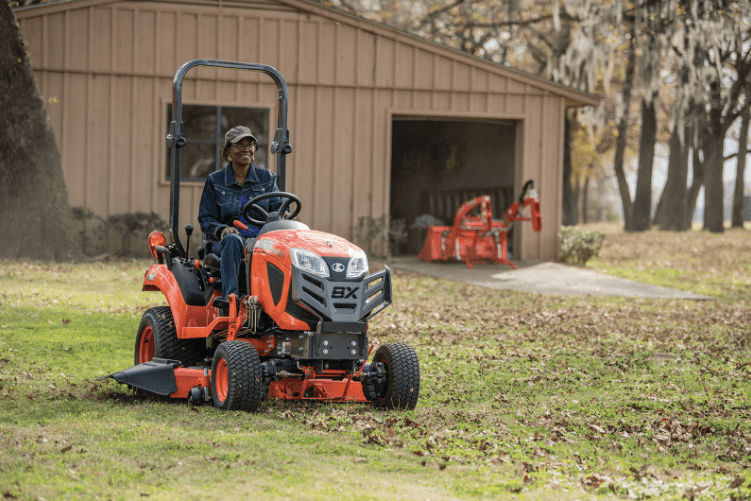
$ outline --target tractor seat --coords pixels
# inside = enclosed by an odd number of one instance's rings
[[[213,271],[219,271],[220,269],[221,258],[217,254],[209,253],[203,259],[205,266]]]

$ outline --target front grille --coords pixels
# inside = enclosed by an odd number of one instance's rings
[[[385,269],[364,278],[360,281],[326,281],[300,270],[293,269],[293,274],[291,294],[293,301],[304,306],[318,316],[320,320],[332,324],[349,324],[367,322],[370,317],[379,312],[391,303],[391,288],[390,271],[387,266]]]

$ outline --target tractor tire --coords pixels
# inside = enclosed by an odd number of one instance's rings
[[[211,383],[212,399],[215,407],[225,410],[242,410],[250,412],[256,411],[263,399],[262,369],[258,354],[254,346],[248,342],[235,340],[221,343],[217,348],[214,354],[211,375]]]
[[[134,361],[136,365],[157,358],[162,358],[180,361],[184,367],[191,366],[203,360],[206,355],[205,339],[178,339],[170,307],[155,307],[146,311],[143,316],[136,337]]]
[[[379,391],[373,403],[373,407],[387,409],[404,409],[411,410],[415,408],[419,397],[420,383],[420,371],[418,358],[412,346],[400,343],[380,345],[373,358],[373,363],[385,363],[387,370],[387,383],[384,388]]]

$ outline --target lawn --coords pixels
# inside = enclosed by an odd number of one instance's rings
[[[94,378],[132,365],[135,332],[144,309],[164,303],[160,294],[139,291],[148,261],[69,264],[0,262],[0,495],[7,499],[328,499],[332,498],[437,500],[444,499],[751,499],[751,356],[749,352],[751,281],[751,232],[626,234],[611,226],[600,256],[586,266],[613,275],[707,294],[717,300],[701,301],[547,296],[500,291],[403,273],[394,276],[395,303],[371,322],[371,343],[406,342],[415,347],[421,363],[422,387],[416,411],[382,412],[363,405],[264,402],[253,415],[137,398],[111,380],[94,384]]]

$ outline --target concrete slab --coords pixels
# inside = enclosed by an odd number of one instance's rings
[[[446,279],[496,289],[555,295],[588,295],[697,300],[714,300],[711,297],[674,289],[631,281],[598,273],[583,267],[550,262],[536,263],[514,263],[518,269],[512,270],[508,265],[484,264],[475,265],[471,271],[464,263],[426,263],[413,256],[394,258],[387,263],[393,269]]]

